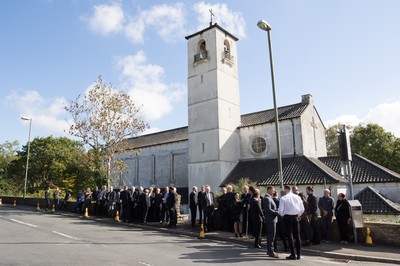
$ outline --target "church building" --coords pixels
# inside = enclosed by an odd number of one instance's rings
[[[239,79],[237,59],[237,38],[216,23],[204,29],[186,37],[187,42],[188,92],[188,126],[127,139],[129,150],[125,153],[119,154],[118,158],[123,159],[128,169],[118,181],[116,185],[130,185],[147,187],[162,187],[174,185],[182,196],[182,204],[187,203],[187,196],[193,186],[208,184],[214,192],[218,192],[221,185],[238,182],[242,178],[246,178],[260,185],[279,185],[275,125],[275,114],[273,109],[246,114],[240,114],[240,103]],[[322,195],[323,188],[331,188],[334,199],[337,191],[346,191],[348,180],[341,175],[339,158],[327,157],[325,127],[314,105],[313,97],[309,94],[299,97],[299,102],[278,108],[282,155],[284,184],[296,185],[304,192],[306,186],[313,185],[316,189],[316,195]],[[399,197],[400,185],[400,175],[375,164],[379,169],[377,182],[393,184],[384,188],[391,195]],[[356,159],[370,167],[369,161],[359,156]],[[367,185],[377,188],[374,176]],[[366,186],[361,185],[356,194]],[[397,197],[391,200],[400,201]]]

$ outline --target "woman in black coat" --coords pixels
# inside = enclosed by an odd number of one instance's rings
[[[335,214],[341,240],[340,244],[348,244],[348,226],[350,225],[351,221],[350,210],[350,206],[348,202],[343,193],[338,193],[338,198],[335,209]]]
[[[238,238],[238,236],[242,237],[243,218],[244,204],[240,199],[240,197],[238,193],[237,192],[234,196],[234,200],[232,212],[233,214],[234,227],[235,237]]]

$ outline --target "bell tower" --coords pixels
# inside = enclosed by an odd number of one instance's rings
[[[240,100],[238,74],[236,37],[215,23],[207,28],[186,37],[188,41],[188,116],[189,146],[189,167],[188,171],[189,179],[189,190],[195,185],[210,184],[212,191],[218,191],[220,184],[238,162],[240,155],[239,135],[236,128],[241,124],[240,107]]]

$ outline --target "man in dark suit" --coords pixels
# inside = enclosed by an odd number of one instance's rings
[[[203,185],[202,184],[201,189],[198,193],[198,200],[199,218],[199,224],[204,224],[204,222],[203,217],[204,219],[203,213],[206,206],[205,195],[205,185]]]
[[[215,199],[213,191],[212,193],[209,185],[208,184],[205,188],[205,200],[204,217],[204,227],[205,231],[212,231],[213,229],[213,215],[215,203]]]
[[[132,201],[132,197],[130,191],[129,192],[127,186],[124,186],[123,190],[120,193],[120,198],[122,206],[122,221],[125,222],[131,222],[131,210],[130,206]]]
[[[150,201],[149,194],[148,196],[149,190],[147,189],[145,189],[143,193],[141,193],[139,197],[141,212],[141,220],[143,223],[147,223],[148,210],[149,210],[150,205]]]
[[[314,189],[310,186],[306,188],[306,192],[308,196],[307,199],[308,206],[307,213],[310,223],[312,229],[313,235],[311,242],[312,244],[316,245],[320,244],[320,236],[319,229],[320,231],[319,224],[317,211],[318,209],[318,202],[317,197],[313,195]]]
[[[169,212],[169,227],[174,228],[176,227],[177,223],[177,214],[176,210],[177,196],[176,192],[174,191],[174,187],[170,186],[169,189],[169,193],[168,195],[166,204]]]
[[[198,187],[194,186],[192,191],[190,194],[190,200],[189,205],[191,213],[191,226],[194,227],[195,225],[196,218],[197,214],[197,209],[198,201],[197,188]]]
[[[260,249],[261,247],[261,239],[262,225],[265,219],[264,216],[263,211],[261,206],[260,193],[258,189],[257,188],[253,194],[253,197],[250,202],[250,210],[249,208],[252,224],[253,222],[253,234],[255,238],[254,247]]]
[[[279,258],[278,254],[276,252],[275,254],[274,245],[276,234],[276,225],[278,220],[277,216],[279,215],[276,204],[275,203],[273,199],[273,196],[275,192],[275,188],[272,186],[268,186],[267,188],[267,192],[264,198],[264,207],[265,221],[267,232],[267,246],[268,256],[271,257],[275,258]]]

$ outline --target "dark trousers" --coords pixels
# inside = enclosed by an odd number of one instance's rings
[[[345,221],[337,220],[338,229],[340,234],[340,237],[341,241],[349,241],[348,232],[348,225],[346,219]]]
[[[160,221],[164,222],[165,223],[169,223],[169,211],[166,205],[167,204],[162,204],[161,217]]]
[[[197,206],[192,207],[190,208],[191,214],[191,225],[194,226],[195,226],[195,224],[197,213]]]
[[[303,240],[305,241],[306,245],[309,245],[311,241],[311,231],[310,222],[309,222],[307,217],[302,217],[301,221],[300,222],[300,231],[302,239]]]
[[[319,244],[320,242],[320,230],[318,216],[312,216],[310,220],[310,224],[312,233],[312,238],[311,242],[314,244]]]
[[[207,206],[204,210],[204,228],[208,230],[209,231],[213,230],[213,215],[214,207],[212,206]]]
[[[142,222],[147,223],[147,219],[149,208],[148,206],[142,206],[141,210],[142,218]]]
[[[270,222],[265,224],[266,225],[267,237],[267,250],[270,254],[270,252],[274,252],[274,246],[276,234],[276,223],[274,222]]]
[[[169,226],[172,227],[176,227],[177,223],[177,213],[175,208],[170,208],[169,211]]]
[[[203,209],[199,204],[198,208],[199,212],[199,221],[200,225],[202,222],[204,225],[203,216]]]
[[[263,222],[261,221],[254,221],[253,224],[253,234],[255,239],[254,244],[256,246],[261,244],[261,240],[262,226]]]
[[[320,224],[321,223],[322,240],[330,240],[331,227],[332,221],[332,215],[328,215],[324,216],[321,216]]]
[[[122,218],[123,222],[129,222],[131,221],[130,216],[131,216],[131,212],[130,205],[128,204],[122,204]]]
[[[300,235],[300,231],[298,217],[297,215],[285,215],[284,218],[284,222],[286,235],[288,239],[289,248],[291,253],[291,255],[296,256],[294,248],[295,246],[297,255],[298,256],[300,256],[301,240]],[[295,238],[295,242],[294,244],[294,240]]]
[[[46,198],[45,201],[45,210],[47,211],[50,207],[50,199]]]
[[[284,250],[287,251],[288,247],[287,239],[285,231],[285,227],[283,217],[279,216],[278,217],[278,221],[276,227],[277,225],[277,232],[276,236],[279,236],[283,243]],[[277,237],[275,237],[275,241],[274,246],[275,250],[277,250]]]

